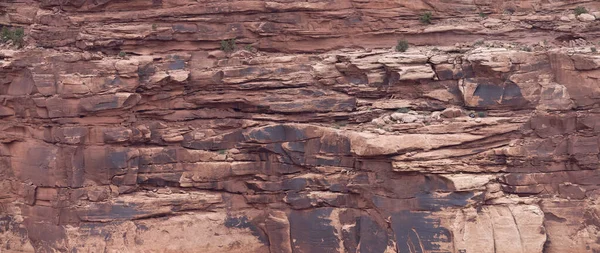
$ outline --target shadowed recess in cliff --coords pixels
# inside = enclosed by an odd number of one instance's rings
[[[259,228],[250,221],[247,216],[235,217],[229,216],[224,220],[224,225],[228,228],[233,228],[246,229],[246,228],[250,230],[252,234],[258,238],[260,242],[264,243],[265,245],[269,245],[269,241],[266,234]]]
[[[483,196],[480,194],[476,195],[472,192],[452,192],[447,194],[442,193],[438,193],[434,194],[430,193],[417,194],[416,197],[418,201],[421,210],[427,210],[438,211],[443,208],[450,207],[463,207],[468,205],[469,201],[476,201]]]
[[[484,108],[488,109],[501,108],[523,108],[529,106],[529,102],[523,96],[521,92],[521,88],[513,82],[509,81],[503,81],[494,79],[482,78],[477,78],[471,79],[467,78],[464,83],[470,83],[476,87],[472,93],[466,92],[465,98],[467,105],[477,108]]]
[[[331,216],[333,208],[320,208],[316,209],[299,211],[292,211],[288,217],[291,229],[292,246],[293,252],[338,252],[339,246],[339,239],[336,230],[333,226]]]
[[[391,224],[396,240],[398,252],[426,253],[427,252],[440,252],[440,245],[437,243],[447,243],[452,241],[452,235],[449,230],[440,226],[440,219],[430,218],[431,212],[420,212],[404,211],[402,212],[393,214],[391,218]]]
[[[144,210],[143,207],[138,204],[134,203],[92,203],[89,210],[81,211],[78,212],[78,215],[81,220],[88,221],[95,221],[118,220],[129,220],[136,219],[153,216],[161,215],[161,213],[148,210]]]
[[[372,219],[371,217],[364,215],[357,218],[356,227],[359,244],[358,247],[358,253],[384,253],[388,247],[389,239],[386,229]]]

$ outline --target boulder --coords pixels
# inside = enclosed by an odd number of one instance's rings
[[[594,15],[586,13],[584,13],[577,16],[577,19],[582,22],[588,22],[595,21],[596,19],[596,17]]]
[[[403,115],[400,120],[404,123],[412,123],[417,121],[418,119],[418,117],[414,115],[406,114],[407,115]]]
[[[441,116],[445,118],[454,118],[462,116],[463,114],[462,110],[459,108],[446,108],[441,112]]]

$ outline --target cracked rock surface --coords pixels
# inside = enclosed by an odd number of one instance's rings
[[[0,45],[0,252],[177,252],[302,253],[312,252],[409,253],[577,253],[600,252],[600,56],[596,49],[599,41],[600,3],[595,1],[539,0],[456,1],[426,0],[228,1],[199,0],[12,0],[0,2],[0,26],[25,29],[24,46],[8,41]],[[411,44],[404,53],[393,50],[399,39]],[[432,12],[431,24],[418,21],[424,12]],[[585,7],[588,13],[574,15],[575,7]]]

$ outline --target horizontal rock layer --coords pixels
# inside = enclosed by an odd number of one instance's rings
[[[0,51],[0,252],[451,252],[455,253],[490,252],[600,252],[600,205],[600,146],[600,58],[593,45],[598,34],[596,15],[600,4],[588,1],[281,1],[191,1],[175,0],[131,1],[17,0],[0,3],[0,25],[25,28],[25,46],[19,49],[8,41]],[[411,43],[406,52],[392,50],[398,39]],[[428,11],[432,13],[431,25],[419,22],[419,16]],[[574,16],[572,9],[584,5],[590,14]],[[233,43],[238,47],[230,52],[220,51]]]

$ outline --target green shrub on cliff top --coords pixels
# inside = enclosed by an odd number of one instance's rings
[[[220,47],[222,51],[229,52],[233,52],[236,48],[236,41],[235,39],[232,39],[228,40],[222,40],[220,43]]]
[[[409,45],[407,41],[405,40],[399,40],[395,48],[397,52],[405,52],[409,47]]]
[[[427,12],[423,13],[420,17],[420,21],[425,24],[431,24],[432,14],[431,12]]]
[[[588,13],[587,9],[586,8],[582,6],[579,6],[575,8],[574,11],[575,15],[577,15],[577,16],[581,14]]]
[[[24,29],[22,28],[9,29],[9,28],[5,26],[0,32],[0,40],[4,43],[11,41],[16,46],[20,48],[23,45],[24,39],[23,40],[24,34]]]

